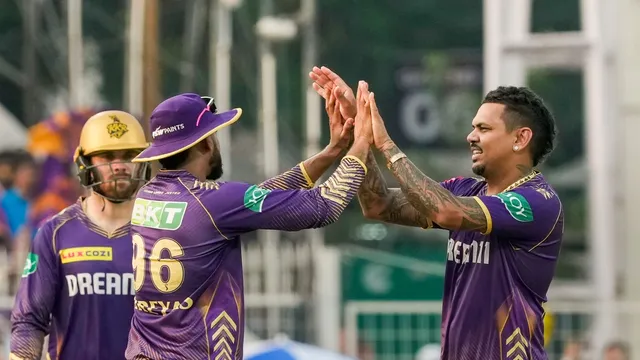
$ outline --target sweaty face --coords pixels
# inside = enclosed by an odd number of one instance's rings
[[[223,167],[219,143],[215,134],[211,136],[213,141],[213,146],[212,150],[210,154],[210,158],[209,162],[210,170],[206,178],[209,180],[217,180],[222,177],[223,173]]]
[[[91,164],[93,165],[94,183],[94,190],[98,190],[98,192],[108,198],[116,200],[127,200],[131,198],[142,184],[144,177],[144,172],[145,168],[143,164],[130,162],[140,152],[133,150],[124,150],[122,151],[110,151],[96,154],[91,156]]]
[[[513,145],[516,137],[508,130],[502,116],[505,106],[501,104],[485,103],[479,109],[472,122],[473,131],[466,137],[470,145],[472,162],[472,171],[476,174],[484,177],[497,171],[502,161],[513,154]]]

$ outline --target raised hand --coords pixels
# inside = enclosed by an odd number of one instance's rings
[[[351,141],[352,133],[354,126],[354,119],[350,118],[344,119],[340,111],[340,104],[336,101],[337,97],[335,88],[333,92],[329,89],[325,89],[325,109],[329,118],[330,136],[330,140],[329,147],[337,149],[341,151],[349,147]]]
[[[330,92],[328,94],[335,93],[340,104],[340,111],[345,119],[351,118],[355,118],[357,109],[356,98],[352,90],[341,77],[328,68],[323,66],[322,68],[314,67],[309,74],[310,79],[314,82],[312,85],[316,92],[327,100],[327,88]]]
[[[371,108],[369,102],[368,84],[363,81],[359,81],[356,97],[357,114],[355,118],[355,126],[354,135],[356,140],[360,139],[365,140],[370,145],[374,143]]]
[[[368,100],[367,102],[369,106],[371,114],[372,130],[373,135],[374,145],[378,150],[383,151],[388,148],[394,146],[394,144],[387,131],[383,120],[379,112],[375,99],[374,93],[368,93]]]

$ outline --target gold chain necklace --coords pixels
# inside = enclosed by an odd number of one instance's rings
[[[532,170],[529,174],[521,178],[520,179],[513,183],[504,190],[501,192],[506,192],[512,190],[517,187],[527,182],[539,174],[540,173],[536,170]]]

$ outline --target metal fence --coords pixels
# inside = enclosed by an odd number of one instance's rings
[[[430,345],[435,348],[439,348],[440,336],[441,302],[400,301],[396,302],[372,301],[363,302],[356,301],[346,303],[345,308],[346,353],[363,358],[363,354],[372,353],[371,358],[378,360],[417,360],[416,354],[422,349]],[[567,345],[571,343],[579,343],[581,360],[595,360],[599,358],[589,346],[594,314],[600,304],[588,301],[550,301],[547,306],[553,322],[550,341],[547,345],[550,360],[560,360]],[[618,330],[619,339],[607,339],[625,341],[631,345],[640,344],[638,337],[640,325],[640,303],[616,302],[614,306],[617,310],[621,326]]]

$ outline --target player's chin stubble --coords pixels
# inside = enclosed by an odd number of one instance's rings
[[[483,176],[485,172],[485,167],[486,166],[478,164],[480,165],[473,165],[472,168],[472,172],[477,175],[479,176]]]

